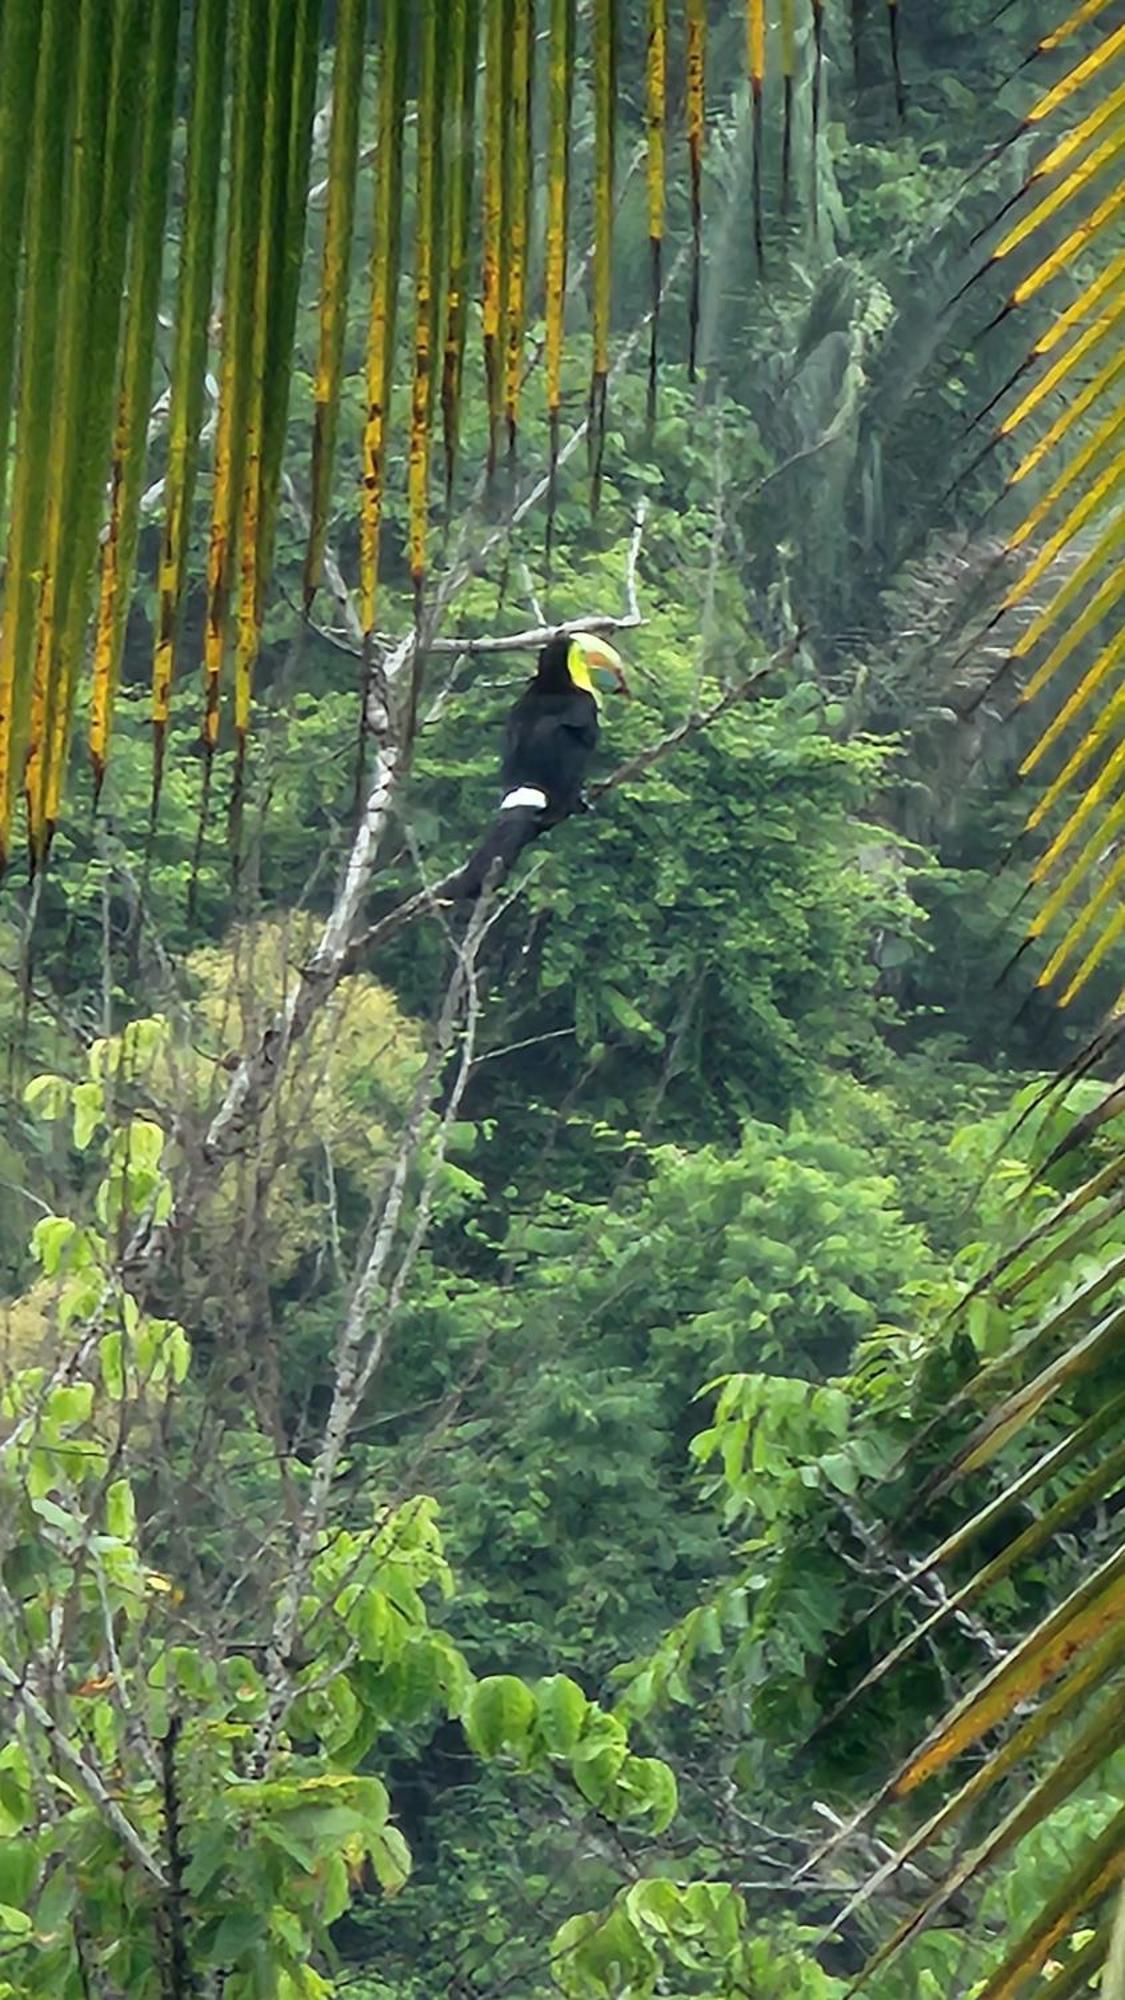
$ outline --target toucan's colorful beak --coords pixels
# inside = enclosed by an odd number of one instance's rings
[[[591,638],[581,641],[591,675],[599,687],[611,691],[616,691],[629,698],[631,694],[625,672],[624,663],[617,651],[603,639]]]

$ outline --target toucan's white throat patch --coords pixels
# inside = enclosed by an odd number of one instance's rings
[[[546,810],[548,803],[547,794],[540,789],[528,786],[524,786],[513,789],[501,800],[500,811],[524,807],[533,807],[539,810]]]

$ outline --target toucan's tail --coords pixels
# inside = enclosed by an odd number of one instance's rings
[[[508,874],[522,850],[543,828],[544,806],[521,803],[503,806],[490,830],[471,857],[449,893],[457,899],[476,899],[490,878],[493,887]]]

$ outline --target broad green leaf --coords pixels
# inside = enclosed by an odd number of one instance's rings
[[[536,1714],[536,1699],[525,1683],[512,1675],[490,1676],[476,1684],[468,1698],[462,1718],[464,1730],[470,1745],[477,1754],[490,1758],[505,1750],[520,1756],[526,1754]]]
[[[136,1507],[131,1485],[127,1479],[121,1478],[112,1482],[106,1493],[105,1511],[106,1525],[109,1533],[126,1542],[132,1542],[136,1532]]]
[[[395,1895],[409,1878],[412,1862],[410,1850],[402,1834],[392,1825],[387,1825],[372,1837],[367,1848],[379,1884],[387,1895]]]
[[[552,1756],[569,1757],[577,1746],[589,1703],[581,1688],[566,1675],[556,1674],[537,1682],[535,1689],[538,1728],[545,1747]]]

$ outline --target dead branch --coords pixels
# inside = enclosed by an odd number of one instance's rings
[[[158,1862],[109,1791],[99,1772],[89,1761],[82,1750],[63,1730],[51,1712],[27,1683],[26,1677],[17,1674],[6,1660],[0,1657],[0,1685],[7,1689],[14,1704],[21,1708],[35,1727],[43,1732],[57,1757],[68,1769],[138,1866],[163,1889],[167,1887],[165,1875]]]
[[[391,1164],[377,1197],[368,1245],[355,1280],[336,1352],[332,1402],[299,1527],[291,1570],[280,1598],[267,1656],[268,1711],[255,1747],[259,1764],[268,1754],[293,1689],[290,1659],[296,1635],[300,1601],[312,1556],[324,1528],[330,1494],[344,1448],[365,1393],[385,1353],[386,1341],[428,1230],[437,1184],[452,1129],[472,1071],[480,1009],[476,958],[491,919],[488,894],[481,896],[457,955],[428,1055]],[[409,1237],[392,1278],[387,1282],[409,1181],[423,1146],[435,1092],[463,1012],[465,1022],[458,1070],[440,1122]],[[384,1303],[372,1326],[376,1301],[381,1293]]]

